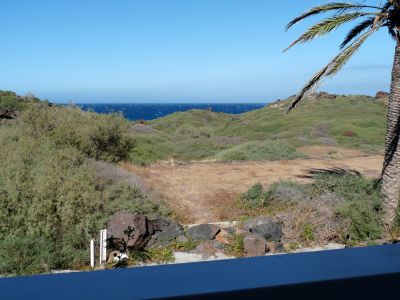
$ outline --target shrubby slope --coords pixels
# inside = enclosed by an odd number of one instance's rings
[[[118,210],[123,209],[144,213],[150,216],[165,214],[165,210],[149,198],[139,189],[125,180],[116,178],[115,174],[100,174],[96,160],[116,162],[127,157],[133,146],[133,138],[125,133],[129,123],[118,115],[101,115],[83,112],[77,108],[55,106],[34,98],[21,97],[9,92],[0,92],[0,104],[14,111],[13,118],[0,120],[0,249],[0,274],[27,274],[43,272],[60,268],[76,268],[86,264],[88,257],[88,240],[96,236],[109,216]]]
[[[360,149],[367,152],[378,153],[383,150],[385,130],[386,107],[384,103],[369,96],[339,96],[334,99],[323,98],[306,101],[290,114],[286,114],[287,100],[274,103],[263,108],[238,115],[231,115],[199,110],[194,110],[176,113],[150,122],[147,126],[152,129],[144,132],[136,132],[134,138],[136,142],[133,149],[131,160],[136,163],[152,163],[158,160],[173,158],[180,160],[192,160],[213,159],[225,161],[236,160],[257,160],[290,159],[300,157],[295,148],[307,145],[314,145],[318,144],[339,146]],[[282,154],[281,148],[290,149],[293,147],[294,151],[286,151],[287,155]],[[243,149],[252,154],[247,156],[243,154]],[[276,147],[278,143],[283,143],[282,147]]]

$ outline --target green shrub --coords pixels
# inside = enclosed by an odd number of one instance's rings
[[[39,105],[35,105],[33,108],[25,112],[21,117],[31,135],[37,137],[46,136],[52,139],[57,145],[74,147],[87,156],[91,158],[116,162],[117,161],[128,158],[130,152],[133,146],[133,140],[126,132],[128,122],[118,115],[99,115],[94,113],[84,112],[77,108],[71,107],[52,107]]]
[[[121,181],[112,181],[100,178],[89,165],[87,155],[110,160],[118,160],[126,150],[122,135],[121,139],[114,137],[123,132],[123,123],[119,118],[111,116],[104,119],[67,108],[52,108],[34,105],[24,112],[20,121],[7,126],[0,127],[0,258],[0,274],[28,274],[46,272],[53,269],[65,269],[78,267],[87,263],[89,240],[94,237],[113,213],[122,209],[140,213],[153,217],[165,214],[164,210],[157,205],[137,188]],[[79,128],[66,128],[80,114],[87,124],[76,123]],[[91,135],[84,134],[98,128],[104,128],[108,125],[112,127]],[[111,148],[103,147],[101,140],[105,143],[110,138],[114,144]],[[91,150],[87,151],[84,145],[94,141]],[[65,129],[64,141],[62,129]]]
[[[266,195],[262,186],[261,183],[256,183],[250,188],[245,192],[241,194],[240,199],[244,204],[251,208],[256,208],[267,205],[266,204]]]
[[[159,247],[157,248],[152,248],[147,251],[148,255],[150,261],[154,263],[165,263],[172,262],[174,261],[174,257],[173,253],[171,249],[167,247]]]
[[[357,175],[346,173],[344,174],[325,174],[317,176],[312,186],[314,195],[320,195],[326,193],[332,192],[344,198],[346,201],[336,207],[338,215],[348,222],[349,226],[346,235],[348,240],[360,241],[367,240],[373,240],[381,237],[383,228],[382,217],[382,198],[379,185],[377,180],[369,180]]]
[[[314,230],[314,228],[312,224],[305,224],[303,227],[302,233],[302,237],[308,242],[310,242],[314,241],[315,237]]]
[[[175,251],[182,251],[187,252],[193,250],[199,245],[200,241],[197,241],[190,238],[189,237],[187,241],[182,241],[174,240],[171,244],[171,248]]]

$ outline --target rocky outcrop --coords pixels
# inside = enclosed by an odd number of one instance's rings
[[[378,91],[376,94],[375,98],[378,99],[388,98],[390,94],[386,92],[382,91]]]
[[[386,92],[382,91],[378,91],[376,94],[375,99],[376,99],[382,102],[387,105],[388,105],[389,99],[390,94]]]
[[[247,232],[260,235],[264,237],[266,241],[280,241],[282,237],[282,226],[270,218],[266,217],[259,217],[257,218],[250,219],[244,222],[243,229],[246,233]]]
[[[197,225],[190,227],[187,231],[187,235],[194,240],[213,240],[220,230],[220,227],[216,225],[210,224],[199,224],[201,225]]]
[[[177,222],[169,219],[163,218],[159,218],[151,221],[155,232],[149,241],[148,246],[158,247],[159,246],[166,246],[172,241],[180,237],[184,234],[183,226]]]
[[[126,245],[126,248],[131,249],[137,250],[144,249],[154,233],[153,224],[145,216],[128,212],[129,211],[119,211],[114,214],[107,223],[107,232],[109,244],[112,248],[117,249],[121,251],[121,245]]]
[[[320,92],[313,93],[308,96],[309,99],[313,99],[318,100],[323,99],[327,99],[329,100],[334,99],[338,97],[338,95],[334,94],[332,94],[325,92],[322,91]]]

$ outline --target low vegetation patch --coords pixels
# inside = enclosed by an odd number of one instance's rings
[[[228,236],[229,245],[228,243],[225,247],[225,250],[226,254],[236,257],[244,257],[244,234],[239,234],[233,233]]]
[[[284,141],[273,141],[267,140],[265,141],[255,141],[242,144],[226,150],[222,151],[215,156],[216,160],[229,161],[267,160],[273,161],[278,160],[288,160],[300,158],[305,158],[305,155],[297,152],[295,147]]]
[[[267,193],[266,205],[271,207],[275,211],[280,210],[279,216],[285,224],[285,239],[305,244],[322,243],[333,241],[345,243],[350,245],[365,241],[372,241],[381,237],[383,228],[382,221],[382,201],[378,181],[364,178],[357,174],[346,172],[339,172],[335,170],[326,170],[328,171],[315,174],[313,183],[307,184],[301,184],[289,182],[282,182],[274,184]]]

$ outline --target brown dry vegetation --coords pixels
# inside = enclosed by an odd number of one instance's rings
[[[303,177],[310,169],[318,169],[341,168],[347,170],[355,170],[367,177],[379,177],[382,165],[383,157],[379,155],[368,155],[358,150],[338,148],[327,146],[312,146],[298,149],[313,158],[287,161],[238,162],[228,163],[204,162],[195,162],[183,164],[179,164],[172,161],[152,165],[148,167],[141,167],[127,163],[121,164],[124,169],[133,172],[142,176],[145,183],[154,191],[161,196],[179,220],[184,223],[196,223],[237,219],[243,216],[259,215],[268,213],[267,209],[254,211],[241,205],[237,200],[239,194],[245,191],[254,184],[260,182],[265,188],[278,181],[289,180],[300,182],[306,182],[311,180]]]

